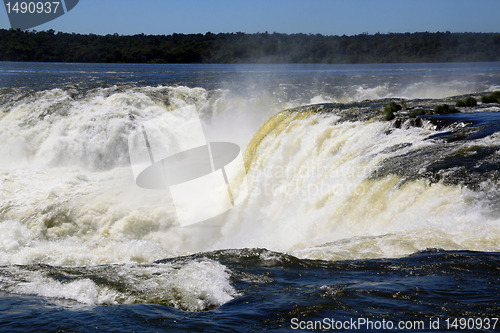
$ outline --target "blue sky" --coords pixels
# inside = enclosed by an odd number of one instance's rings
[[[153,34],[224,32],[242,32],[319,33],[326,35],[353,35],[365,32],[371,33],[436,31],[467,32],[500,32],[500,0],[327,0],[184,0],[180,1],[160,0],[80,0],[79,4],[64,16],[34,28],[38,31],[52,29],[56,31],[81,33],[86,34],[91,33],[103,35],[115,33],[129,35],[142,33]],[[11,28],[5,10],[0,9],[0,28],[6,29]]]

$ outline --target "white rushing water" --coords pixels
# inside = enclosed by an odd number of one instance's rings
[[[82,98],[74,98],[64,90],[58,89],[38,92],[0,110],[0,264],[45,264],[61,266],[82,266],[119,263],[149,263],[162,258],[222,248],[262,247],[291,253],[302,258],[319,258],[329,260],[402,256],[427,247],[496,251],[500,248],[499,217],[492,213],[484,194],[455,186],[427,183],[424,179],[403,183],[396,175],[371,180],[370,175],[384,159],[434,143],[422,140],[433,132],[429,129],[415,128],[386,133],[387,122],[341,122],[338,117],[307,113],[277,113],[283,109],[313,102],[339,101],[332,97],[318,95],[311,100],[281,102],[266,95],[247,99],[231,96],[226,92],[184,87],[145,87],[116,91],[111,88],[98,89]],[[226,216],[221,228],[180,228],[170,195],[164,191],[141,189],[134,184],[128,156],[127,138],[135,123],[186,105],[196,105],[205,124],[207,137],[253,147],[246,152],[250,190],[248,198]],[[401,93],[384,91],[383,85],[375,92],[360,91],[352,99],[378,98]],[[176,132],[190,131],[180,122],[172,121],[169,130]],[[500,137],[484,138],[484,145],[499,145]],[[391,152],[387,149],[405,143],[413,145]],[[458,92],[454,85],[443,90],[445,95]],[[153,95],[164,95],[168,103],[153,99]],[[410,92],[408,87],[408,97],[420,97],[420,92]]]
[[[485,191],[472,191],[462,187],[427,182],[424,178],[404,183],[400,176],[370,177],[384,159],[434,145],[433,140],[422,140],[435,132],[430,128],[396,129],[387,134],[388,122],[342,122],[335,114],[281,111],[289,108],[315,103],[356,101],[392,97],[443,97],[472,91],[474,86],[453,82],[445,86],[416,84],[408,86],[349,87],[343,95],[318,94],[301,100],[289,100],[274,92],[245,97],[223,90],[184,87],[98,88],[76,97],[66,90],[54,89],[31,93],[0,106],[0,290],[91,305],[104,304],[163,303],[183,310],[201,311],[220,306],[240,294],[231,286],[229,270],[220,263],[206,258],[190,259],[151,265],[156,260],[216,249],[258,247],[289,253],[300,258],[333,260],[403,256],[427,247],[495,251],[500,250],[500,217]],[[146,190],[135,185],[128,154],[128,135],[139,123],[188,105],[194,105],[201,116],[207,140],[234,142],[247,149],[245,156],[250,187],[248,198],[219,221],[220,227],[180,227],[170,194],[164,190]],[[185,122],[172,116],[166,125],[171,133],[190,133]],[[470,145],[499,146],[500,136],[496,134],[476,141]],[[88,275],[102,277],[117,288],[94,282]]]

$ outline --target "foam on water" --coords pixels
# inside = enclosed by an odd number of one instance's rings
[[[474,82],[470,82],[455,80],[447,82],[437,82],[429,78],[429,81],[418,82],[405,85],[398,83],[386,83],[375,86],[364,85],[349,87],[350,90],[347,94],[347,101],[351,102],[356,101],[390,98],[421,99],[437,99],[466,94],[477,91],[477,84]],[[343,102],[341,99],[337,101]]]
[[[7,250],[0,260],[1,264],[31,264],[40,263],[54,265],[68,265],[75,266],[116,263],[149,262],[189,251],[200,251],[210,240],[211,230],[193,230],[182,228],[177,224],[175,208],[168,192],[146,190],[136,187],[129,168],[118,168],[106,172],[88,173],[65,168],[47,169],[43,171],[24,168],[12,171],[1,180],[5,198],[0,205],[0,213],[6,221],[0,222],[0,228],[6,231],[0,235],[2,247]]]
[[[346,103],[389,98],[442,98],[462,94],[499,90],[498,86],[454,76],[399,76],[393,71],[378,77],[375,69],[372,74],[355,77],[329,77],[307,80],[278,77],[279,84],[260,74],[257,80],[239,80],[197,88],[181,86],[143,86],[148,80],[127,85],[117,82],[118,86],[95,87],[106,80],[116,80],[113,74],[87,86],[80,78],[65,80],[66,87],[32,92],[30,88],[0,87],[0,290],[16,294],[41,296],[48,301],[65,305],[162,304],[188,311],[206,311],[220,306],[243,294],[233,287],[237,278],[253,284],[274,282],[268,275],[229,271],[226,260],[235,257],[237,262],[256,257],[263,266],[297,260],[287,254],[302,258],[334,260],[399,257],[430,247],[459,250],[500,251],[500,217],[497,181],[485,181],[477,191],[440,182],[430,183],[423,178],[407,181],[398,175],[377,176],[377,169],[385,159],[433,146],[436,142],[424,138],[437,133],[429,121],[422,128],[388,129],[388,123],[377,121],[344,121],[334,113],[320,114],[311,111],[297,112],[284,110],[315,103]],[[180,228],[169,191],[143,189],[135,185],[128,154],[128,134],[144,121],[166,114],[164,127],[179,138],[190,130],[182,116],[170,111],[193,105],[199,112],[208,141],[232,141],[244,148],[250,189],[248,198],[221,220],[221,227],[201,227]],[[496,134],[464,143],[463,148],[500,146],[500,135]],[[230,248],[224,254],[199,252]],[[256,247],[282,252],[255,249],[237,250]],[[46,87],[62,87],[59,82]],[[239,87],[223,87],[233,83]]]
[[[499,250],[500,242],[500,219],[497,214],[490,214],[492,207],[487,206],[485,193],[471,191],[464,188],[436,183],[430,184],[424,179],[404,183],[397,175],[374,179],[379,162],[386,158],[435,144],[431,140],[423,141],[432,131],[424,128],[398,129],[387,135],[387,123],[338,122],[338,118],[302,112],[289,115],[285,112],[269,120],[254,138],[255,143],[247,148],[247,160],[251,182],[251,191],[244,207],[232,214],[222,231],[224,237],[219,246],[234,247],[264,247],[279,251],[290,251],[300,257],[328,259],[344,259],[403,256],[425,247],[441,247],[447,249]]]
[[[86,305],[152,303],[158,303],[168,305],[185,311],[203,311],[217,307],[233,299],[238,293],[231,285],[227,268],[219,263],[211,260],[190,260],[186,262],[171,264],[97,266],[78,269],[32,266],[11,266],[0,272],[0,288],[12,293],[42,296],[51,299],[59,299],[72,300]]]
[[[224,90],[209,91],[199,88],[161,87],[137,88],[100,88],[79,96],[60,89],[45,91],[23,97],[0,110],[0,252],[0,264],[76,266],[121,263],[143,263],[177,255],[223,248],[261,247],[291,253],[304,258],[340,259],[402,256],[428,246],[456,249],[492,250],[499,248],[498,219],[482,193],[439,183],[430,184],[422,179],[404,183],[398,176],[372,178],[381,160],[435,144],[430,140],[422,140],[435,132],[430,128],[395,129],[387,135],[387,122],[343,122],[334,114],[324,115],[307,112],[278,112],[282,108],[345,98],[321,94],[301,100],[283,102],[267,94],[246,99]],[[207,138],[231,141],[247,146],[246,164],[251,185],[249,197],[243,204],[230,212],[221,228],[180,228],[169,192],[145,190],[135,186],[129,164],[127,142],[128,134],[139,122],[187,105],[195,105],[204,120]],[[362,89],[353,98],[358,100],[399,94],[401,90],[382,84],[375,93]],[[182,120],[172,117],[165,126],[174,133],[187,132]],[[479,140],[473,144],[498,145],[499,138],[495,135]],[[264,119],[276,114],[263,125]]]

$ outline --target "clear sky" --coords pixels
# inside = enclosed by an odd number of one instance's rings
[[[500,32],[500,0],[245,0],[80,0],[79,4],[64,16],[34,28],[38,31],[52,29],[61,32],[104,35],[115,33],[129,35],[142,33],[147,34],[196,33],[243,32],[318,33],[326,35],[353,35],[362,33],[415,32],[429,31],[474,32]],[[11,27],[5,9],[0,8],[0,28],[7,29]]]

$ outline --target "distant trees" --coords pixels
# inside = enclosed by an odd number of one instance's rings
[[[427,32],[396,34],[364,34],[352,36],[326,36],[318,34],[296,34],[264,33],[248,34],[239,32],[214,34],[209,32],[202,34],[145,35],[123,36],[116,34],[106,36],[57,33],[53,30],[39,32],[1,29],[0,34],[0,61],[84,62],[103,63],[394,63],[500,61],[500,33],[431,33]]]

